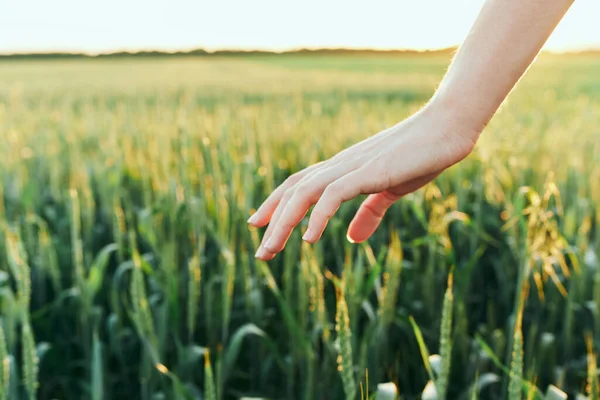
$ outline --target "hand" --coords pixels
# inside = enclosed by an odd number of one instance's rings
[[[472,151],[479,133],[458,124],[443,107],[431,103],[420,111],[404,121],[344,150],[328,160],[314,165],[292,175],[271,194],[248,221],[252,226],[261,227],[269,224],[260,246],[256,254],[257,258],[267,261],[282,251],[292,231],[304,217],[311,206],[315,205],[310,217],[308,228],[302,238],[312,244],[319,240],[329,220],[343,202],[350,200],[361,194],[370,194],[362,204],[349,226],[348,239],[352,242],[362,242],[369,238],[379,225],[385,213],[391,205],[403,196],[416,190],[432,180],[444,170],[463,159]]]

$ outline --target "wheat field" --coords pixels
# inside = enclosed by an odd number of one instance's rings
[[[295,55],[270,55],[50,60],[0,60],[0,399],[324,399],[530,399],[599,398],[597,355],[600,337],[600,55],[541,55],[486,129],[473,154],[425,188],[401,200],[388,212],[380,229],[364,245],[349,244],[345,230],[360,200],[343,205],[317,245],[301,244],[301,229],[294,233],[284,253],[267,264],[252,258],[262,232],[247,227],[246,218],[285,177],[409,116],[428,100],[449,64],[449,55]]]

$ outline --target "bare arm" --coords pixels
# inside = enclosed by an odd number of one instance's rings
[[[293,229],[303,218],[311,206],[315,204],[304,239],[312,244],[320,238],[329,220],[343,202],[362,194],[370,194],[359,209],[348,230],[349,241],[358,242],[368,239],[379,225],[387,209],[401,197],[423,186],[449,167],[465,158],[472,150],[482,130],[531,63],[555,27],[567,11],[574,0],[487,0],[468,36],[456,55],[436,94],[424,108],[406,120],[345,150],[328,160],[310,167],[291,176],[269,196],[248,222],[258,228],[270,224],[255,257],[268,261],[283,249]]]
[[[434,98],[445,107],[451,109],[462,122],[472,125],[476,131],[481,131],[534,59],[556,26],[570,7],[574,0],[488,0],[484,5],[469,34],[457,53]]]

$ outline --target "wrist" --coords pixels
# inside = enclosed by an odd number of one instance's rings
[[[465,101],[465,97],[453,94],[441,87],[434,95],[425,107],[427,111],[432,113],[443,119],[448,125],[450,129],[458,134],[463,135],[468,139],[476,142],[491,117],[484,110],[468,101]]]
[[[473,150],[483,128],[484,124],[478,123],[476,118],[473,118],[464,105],[447,97],[436,94],[419,113],[418,120],[426,121],[427,129],[442,146],[448,154],[449,166],[462,160],[468,156]]]

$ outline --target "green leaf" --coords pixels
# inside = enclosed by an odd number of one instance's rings
[[[231,338],[224,355],[223,376],[223,382],[226,382],[231,373],[232,372],[240,352],[244,339],[249,336],[254,335],[263,339],[268,348],[275,354],[278,352],[275,344],[265,332],[254,324],[250,323],[239,327]]]
[[[98,254],[91,265],[89,270],[87,282],[87,286],[89,291],[90,296],[95,296],[102,284],[102,282],[105,276],[105,271],[109,261],[111,253],[115,252],[118,248],[117,244],[113,243],[104,247]]]
[[[434,376],[433,371],[429,362],[430,355],[425,343],[421,332],[413,317],[411,315],[409,318],[418,343],[421,355],[423,359],[424,364],[430,379],[435,384],[435,380]]]

